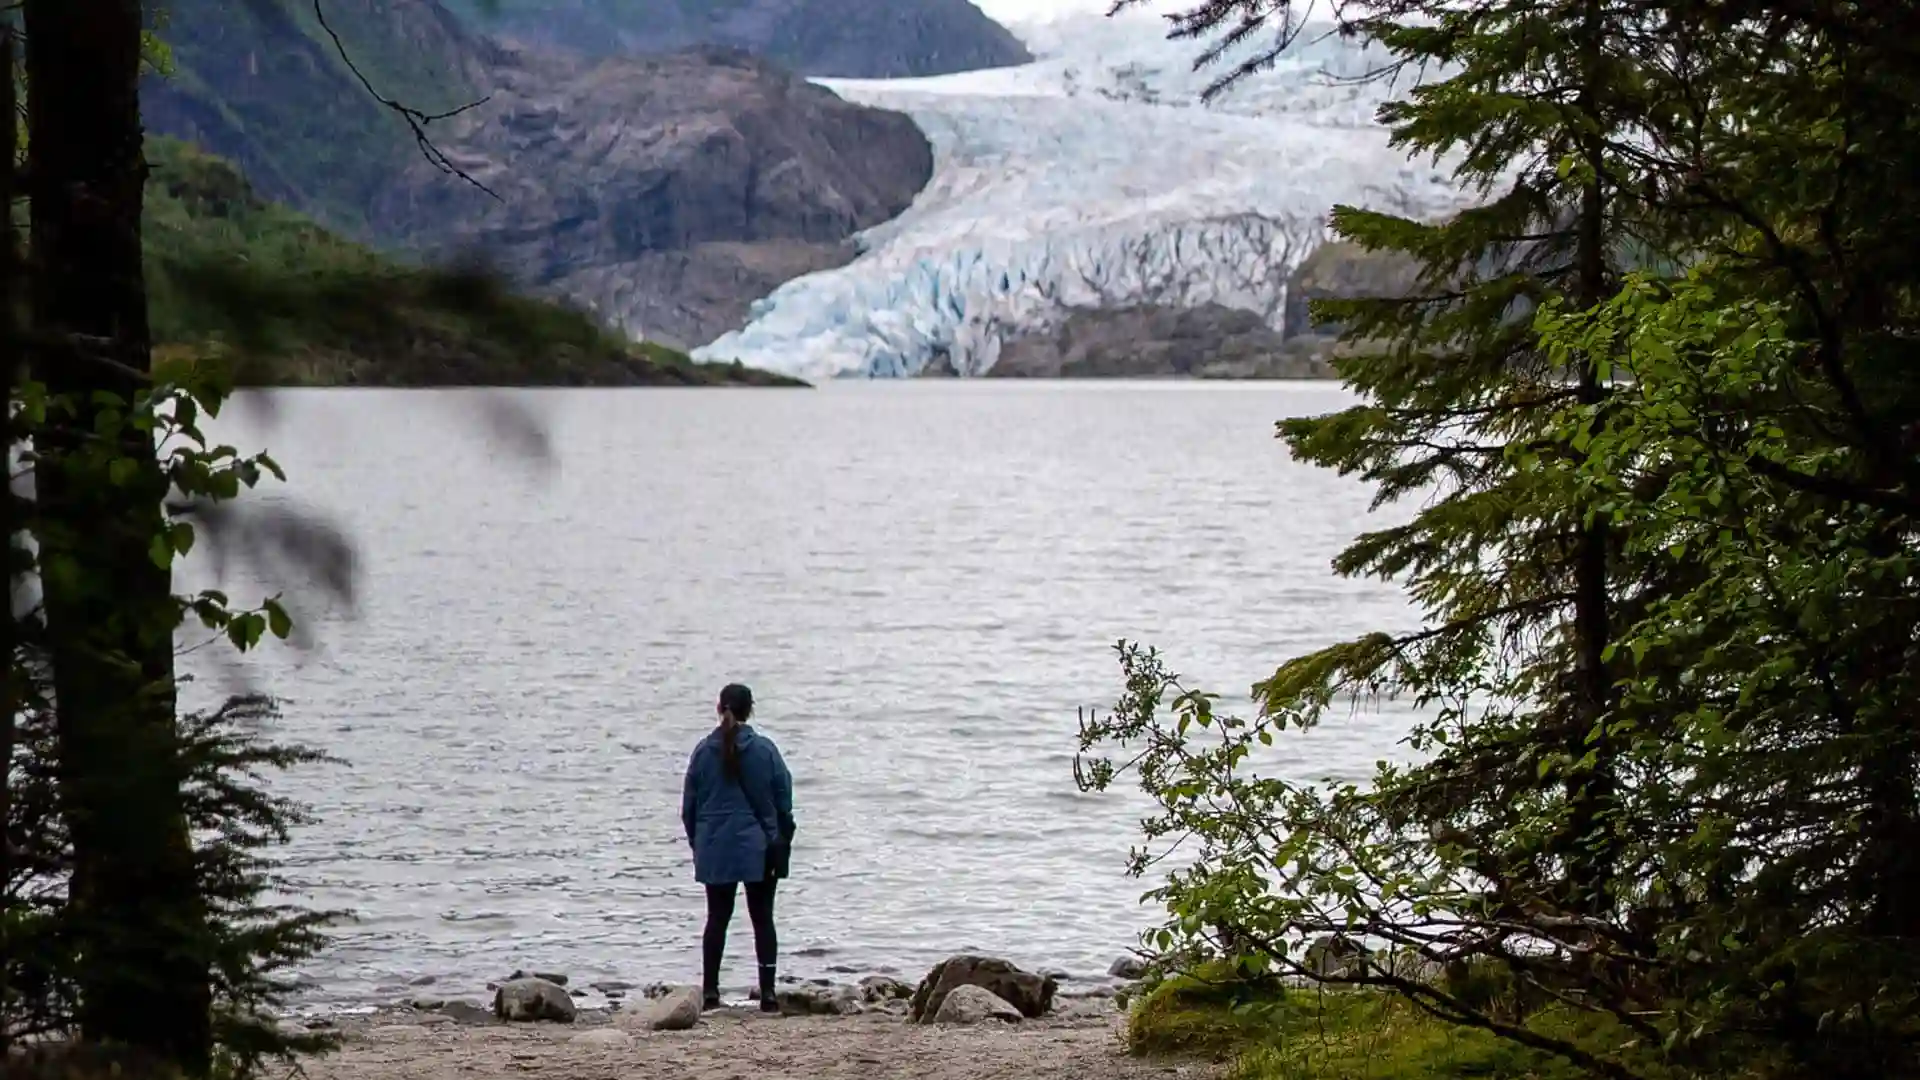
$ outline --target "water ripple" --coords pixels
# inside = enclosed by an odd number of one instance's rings
[[[316,743],[352,763],[297,772],[285,787],[320,815],[287,852],[291,883],[308,901],[361,914],[308,973],[331,995],[353,997],[429,972],[453,989],[535,963],[590,978],[686,978],[695,970],[702,899],[692,880],[676,810],[687,753],[711,721],[712,694],[727,680],[748,681],[795,772],[801,835],[780,918],[796,974],[819,975],[827,966],[916,970],[958,948],[982,948],[1028,963],[1097,974],[1150,918],[1122,871],[1144,807],[1136,796],[1081,796],[1071,782],[1076,707],[1110,703],[1119,687],[1110,643],[1125,636],[1159,644],[1183,673],[1244,708],[1247,688],[1289,654],[1408,618],[1403,600],[1375,583],[1332,580],[1328,560],[1366,522],[1363,490],[1293,461],[1272,438],[1272,421],[1344,405],[1332,386],[942,384],[837,386],[806,393],[568,391],[525,395],[552,427],[558,468],[532,483],[458,416],[483,408],[473,393],[354,391],[279,394],[279,427],[263,431],[241,409],[224,414],[217,435],[242,447],[269,446],[292,476],[291,496],[337,515],[362,547],[365,601],[357,621],[322,623],[318,655],[270,651],[242,669],[290,703],[274,735]],[[1363,713],[1277,747],[1262,766],[1302,778],[1362,778],[1377,758],[1396,755],[1405,714]],[[239,597],[300,582],[226,581]],[[212,669],[192,686],[202,697],[229,688]]]

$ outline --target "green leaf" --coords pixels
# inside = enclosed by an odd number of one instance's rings
[[[241,651],[245,652],[258,645],[266,631],[266,618],[257,612],[236,613],[227,624],[226,633],[232,643]]]
[[[270,600],[262,607],[267,617],[270,631],[276,638],[284,640],[289,637],[293,626],[292,619],[277,600]]]

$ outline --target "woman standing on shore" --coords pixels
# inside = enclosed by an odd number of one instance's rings
[[[703,1002],[706,1009],[720,1008],[719,972],[738,890],[744,886],[759,968],[760,1008],[766,1012],[779,1012],[776,993],[777,939],[774,923],[775,882],[789,872],[794,825],[791,775],[776,745],[748,724],[754,707],[751,691],[745,685],[731,684],[721,690],[717,707],[719,725],[697,745],[690,760],[683,790],[682,817],[687,839],[693,850],[696,879],[706,887],[707,919],[703,936]]]

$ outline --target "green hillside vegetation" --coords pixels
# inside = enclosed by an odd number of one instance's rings
[[[444,7],[412,0],[284,0],[162,0],[157,33],[168,54],[162,71],[148,76],[142,84],[142,110],[148,131],[208,147],[233,161],[267,198],[289,205],[363,240],[368,203],[418,151],[405,120],[360,84],[363,76],[377,93],[427,114],[446,113],[476,99],[472,72],[484,49]],[[342,48],[353,58],[352,68],[341,55]]]
[[[147,152],[150,162],[145,239],[154,341],[163,352],[212,351],[228,357],[241,384],[322,386],[551,385],[803,385],[785,377],[736,365],[697,364],[678,351],[648,343],[634,344],[606,330],[587,314],[556,303],[515,295],[490,274],[478,269],[425,269],[400,263],[328,231],[299,213],[262,199],[233,165],[174,140],[153,139]]]
[[[1192,975],[1170,977],[1142,995],[1129,1012],[1127,1042],[1134,1055],[1161,1058],[1205,1058],[1225,1063],[1224,1080],[1443,1080],[1472,1077],[1481,1080],[1570,1080],[1589,1075],[1562,1059],[1515,1044],[1483,1030],[1442,1022],[1402,997],[1370,990],[1287,985],[1277,980],[1249,978],[1225,963],[1207,965]],[[1597,1018],[1567,1010],[1565,1024],[1592,1026]],[[1481,978],[1481,990],[1497,999],[1502,991],[1498,979]]]

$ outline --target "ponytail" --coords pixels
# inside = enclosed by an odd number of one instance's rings
[[[741,767],[736,739],[736,733],[739,725],[730,711],[723,714],[721,729],[722,738],[721,749],[723,771],[726,776],[737,783],[741,778]]]
[[[721,732],[722,736],[721,747],[723,773],[737,784],[741,780],[742,770],[736,736],[738,727],[748,722],[753,712],[753,698],[750,689],[740,684],[730,684],[721,691],[719,698],[719,709],[722,715]]]

